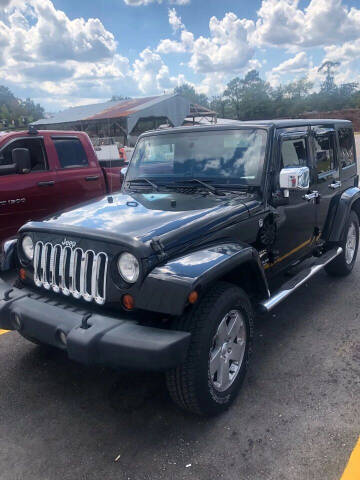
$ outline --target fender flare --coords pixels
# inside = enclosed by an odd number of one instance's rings
[[[330,232],[328,237],[328,241],[336,243],[343,239],[344,230],[346,221],[355,202],[360,199],[360,189],[357,187],[353,187],[344,191],[339,198],[336,210],[331,223],[331,227]],[[360,212],[360,204],[358,208],[358,215]]]
[[[181,315],[188,304],[188,294],[194,290],[201,292],[211,283],[243,265],[250,269],[256,276],[257,285],[261,291],[261,296],[266,298],[270,295],[266,277],[257,250],[247,244],[224,242],[224,243],[207,247],[170,260],[151,271],[145,279],[141,287],[136,303],[138,308],[173,315]]]

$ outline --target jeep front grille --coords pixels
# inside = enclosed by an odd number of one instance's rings
[[[108,258],[107,254],[103,252],[97,253],[91,250],[84,251],[80,248],[73,249],[69,246],[63,246],[59,244],[44,243],[40,241],[35,244],[34,261],[34,280],[36,285],[55,292],[60,292],[67,296],[71,295],[77,298],[82,298],[89,302],[93,300],[98,304],[103,305],[106,299],[106,283],[108,263]]]

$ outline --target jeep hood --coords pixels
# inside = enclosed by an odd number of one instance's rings
[[[57,214],[40,223],[47,229],[61,230],[66,233],[67,227],[71,227],[71,231],[86,232],[91,231],[109,233],[112,237],[116,235],[130,237],[136,241],[146,243],[157,237],[166,240],[174,239],[194,231],[197,237],[204,235],[208,232],[224,227],[229,219],[237,215],[237,221],[242,219],[238,217],[248,218],[250,204],[258,204],[250,196],[242,198],[237,195],[218,196],[195,194],[172,193],[153,193],[119,194],[104,197],[100,199]]]

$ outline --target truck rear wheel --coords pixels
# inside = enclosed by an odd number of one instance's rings
[[[333,261],[324,268],[329,275],[336,276],[345,276],[351,273],[355,263],[357,255],[359,243],[359,222],[357,214],[352,210],[349,216],[346,224],[344,240],[338,244],[343,248],[343,252]]]
[[[189,331],[193,334],[187,357],[183,364],[167,373],[167,384],[170,395],[177,405],[186,410],[201,415],[215,415],[227,409],[235,398],[244,379],[248,365],[253,333],[253,311],[249,298],[242,289],[224,282],[217,282],[190,311],[174,323],[173,329]]]

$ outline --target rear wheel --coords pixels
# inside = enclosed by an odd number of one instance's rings
[[[167,372],[167,386],[172,399],[183,409],[202,415],[212,415],[217,414],[228,408],[235,398],[244,379],[248,365],[252,339],[253,327],[253,313],[250,301],[244,291],[237,287],[222,281],[213,286],[208,292],[190,312],[175,322],[174,329],[184,330],[192,332],[192,338],[187,357],[184,363],[177,368]]]
[[[343,241],[338,244],[343,248],[343,252],[333,261],[325,267],[327,273],[334,276],[345,276],[351,273],[355,263],[357,255],[359,243],[359,222],[357,214],[352,210],[348,218],[345,228],[345,235]]]

